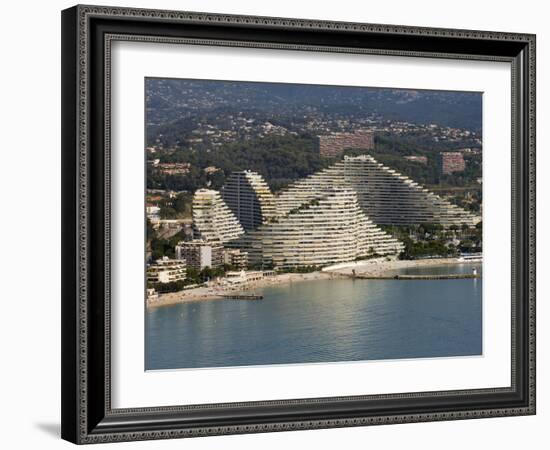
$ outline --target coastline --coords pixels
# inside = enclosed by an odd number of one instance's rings
[[[309,273],[286,273],[268,277],[254,282],[244,284],[230,288],[216,284],[172,293],[163,294],[159,294],[157,302],[147,302],[147,308],[153,308],[172,305],[176,304],[212,300],[228,300],[222,295],[246,291],[253,289],[282,284],[289,284],[304,281],[310,281],[324,279],[341,278],[342,275],[335,273],[317,271]]]
[[[304,281],[311,281],[324,279],[345,278],[351,275],[354,269],[357,275],[378,276],[384,276],[386,273],[401,269],[415,267],[424,267],[444,265],[473,264],[471,261],[461,261],[457,258],[426,259],[410,260],[388,260],[383,258],[338,265],[334,268],[329,267],[319,271],[308,273],[286,273],[267,277],[261,280],[229,288],[220,284],[214,284],[172,293],[160,294],[155,302],[147,302],[147,308],[153,308],[183,303],[213,300],[226,300],[222,295],[282,284],[286,284]]]
[[[329,273],[334,273],[342,275],[351,275],[354,269],[357,275],[379,276],[383,276],[396,270],[418,267],[424,267],[448,265],[473,264],[479,264],[479,262],[471,261],[462,261],[457,258],[441,258],[439,259],[427,259],[405,260],[392,260],[388,261],[384,259],[371,260],[354,263],[333,269],[328,268],[326,271]]]

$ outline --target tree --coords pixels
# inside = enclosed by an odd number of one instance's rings
[[[198,270],[192,267],[187,267],[186,272],[186,279],[189,283],[190,284],[196,284],[200,283],[200,274]]]
[[[147,218],[146,221],[146,236],[147,240],[149,240],[153,239],[156,235],[156,233],[151,222],[149,218]]]
[[[187,148],[181,148],[170,154],[162,154],[158,155],[162,162],[184,162],[192,164],[186,175],[164,175],[152,166],[148,166],[147,181],[147,187],[151,188],[193,192],[200,188],[207,187],[209,182],[211,188],[218,189],[222,186],[227,176],[234,171],[249,169],[260,173],[275,192],[298,178],[302,178],[327,166],[334,162],[333,159],[320,157],[316,137],[304,134],[300,135],[288,135],[281,136],[270,135],[265,137],[238,141],[224,144],[211,151],[194,151]],[[210,166],[215,166],[221,170],[206,174],[203,169]]]

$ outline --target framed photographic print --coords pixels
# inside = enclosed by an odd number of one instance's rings
[[[88,6],[76,6],[62,12],[62,183],[63,187],[62,374],[62,437],[76,444],[535,414],[535,35]]]

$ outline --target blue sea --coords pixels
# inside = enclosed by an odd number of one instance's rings
[[[482,279],[420,280],[359,280],[345,279],[306,281],[257,289],[265,297],[258,301],[236,300],[210,300],[148,309],[146,313],[145,356],[145,369],[202,368],[278,364],[286,364],[478,355],[482,354]],[[480,274],[481,267],[470,264],[406,269],[391,273],[416,274],[469,273],[475,266]]]

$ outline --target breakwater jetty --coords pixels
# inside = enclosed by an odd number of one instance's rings
[[[263,299],[263,295],[251,294],[223,294],[222,297],[226,299],[241,300],[259,300]]]
[[[481,275],[472,273],[473,274],[437,274],[429,275],[431,274],[421,275],[369,275],[365,274],[349,275],[352,279],[367,279],[390,280],[434,280],[457,279],[474,279],[481,278]]]

